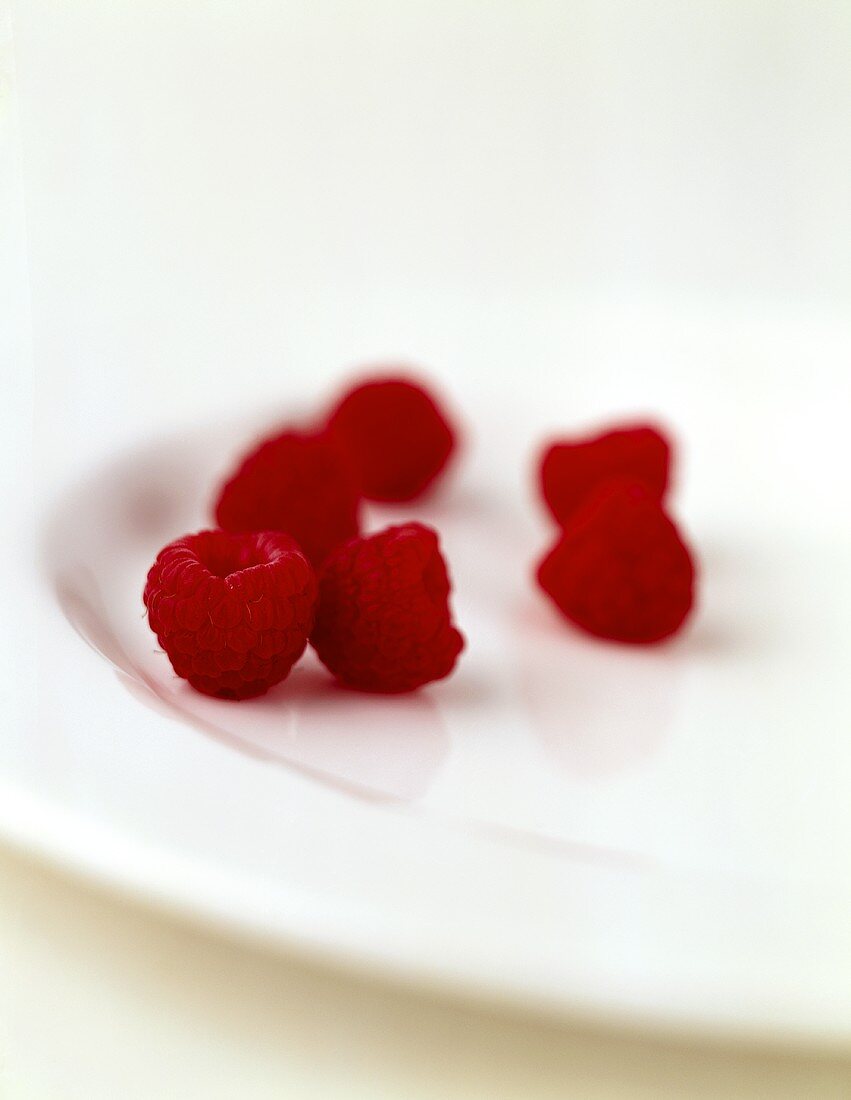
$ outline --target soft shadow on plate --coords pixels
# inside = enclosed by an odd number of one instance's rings
[[[242,422],[225,433],[221,428],[200,430],[187,438],[158,439],[110,462],[87,477],[68,494],[46,525],[42,564],[64,613],[76,631],[113,666],[121,682],[140,701],[256,757],[298,769],[316,779],[363,797],[400,801],[416,800],[426,792],[448,753],[448,733],[428,690],[404,697],[371,696],[339,689],[309,651],[288,679],[264,697],[236,704],[200,696],[174,675],[165,656],[155,652],[156,642],[148,630],[141,601],[145,572],[160,545],[182,532],[210,523],[206,510],[216,480],[215,463],[222,461],[219,441],[224,434],[236,452],[243,441],[258,434],[252,422]]]
[[[593,638],[563,620],[530,579],[527,593],[513,609],[519,683],[532,728],[550,758],[566,773],[598,781],[640,767],[663,747],[669,729],[675,726],[683,677],[691,667],[709,662],[721,666],[756,651],[765,657],[773,632],[763,626],[773,613],[770,601],[762,600],[760,585],[762,563],[743,548],[701,539],[712,547],[709,553],[700,552],[697,604],[682,633],[657,645],[631,646]],[[750,603],[749,613],[742,614],[746,600]]]
[[[204,697],[172,674],[164,656],[160,660],[164,674],[153,673],[130,652],[131,647],[115,632],[93,575],[82,569],[71,575],[65,574],[56,581],[57,596],[64,613],[80,635],[113,666],[121,683],[138,699],[158,712],[187,723],[239,750],[265,760],[286,765],[355,795],[404,802],[423,796],[448,754],[449,737],[436,705],[424,691],[404,696],[374,696],[340,689],[310,652],[284,682],[257,699],[236,703]]]
[[[531,728],[552,761],[565,772],[599,781],[640,765],[660,750],[675,712],[683,659],[683,650],[674,643],[669,646],[640,649],[594,641],[565,625],[541,602],[530,597],[518,610],[515,621],[520,689],[527,708]]]

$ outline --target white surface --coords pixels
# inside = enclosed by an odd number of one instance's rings
[[[412,698],[384,699],[342,693],[309,658],[286,683],[259,700],[236,705],[200,697],[176,678],[152,639],[140,609],[139,589],[156,549],[176,533],[202,526],[218,470],[254,431],[231,423],[142,446],[63,495],[44,523],[41,665],[45,669],[35,721],[3,741],[3,826],[12,836],[98,874],[248,934],[420,978],[599,1018],[846,1043],[851,1039],[846,855],[851,842],[848,788],[851,751],[841,733],[851,722],[845,675],[851,618],[843,527],[773,508],[764,487],[784,455],[757,433],[740,441],[736,458],[749,473],[731,492],[722,448],[706,446],[705,495],[686,510],[703,558],[702,608],[692,630],[670,646],[639,653],[574,637],[550,616],[528,581],[528,564],[545,537],[529,503],[510,494],[528,439],[540,436],[529,397],[510,438],[500,435],[508,414],[479,400],[479,459],[432,503],[415,510],[441,529],[456,583],[458,617],[469,648],[453,680]],[[757,392],[743,363],[737,393],[743,418],[757,418]],[[832,482],[802,455],[797,466],[801,485],[822,476],[828,496],[841,493],[841,464]],[[694,413],[687,438],[712,440],[716,412],[703,395],[703,418]],[[73,644],[63,613],[105,660]],[[831,385],[835,367],[824,352],[819,375]],[[776,348],[774,369],[782,380],[789,360]]]
[[[691,1046],[577,1027],[567,1028],[354,979],[292,958],[276,958],[162,918],[0,854],[0,1020],[0,1092],[5,1100],[182,1100],[186,1098],[272,1100],[408,1100],[556,1100],[666,1100],[758,1097],[773,1100],[844,1100],[851,1084],[850,1063],[788,1052]]]
[[[298,12],[269,5],[33,4],[18,10],[17,28],[37,395],[36,476],[43,523],[78,475],[124,446],[296,392],[307,402],[349,363],[405,352],[442,377],[475,434],[455,492],[434,505],[459,582],[458,615],[473,644],[456,680],[428,694],[447,735],[420,737],[417,773],[390,760],[417,812],[361,803],[144,710],[54,615],[44,583],[24,578],[25,541],[10,546],[11,597],[44,607],[40,659],[51,664],[36,707],[24,613],[7,661],[25,721],[1,744],[4,826],[21,841],[259,934],[610,1017],[783,1033],[828,1042],[847,1041],[848,683],[848,492],[848,321],[837,314],[850,289],[848,13],[840,6],[739,4],[687,9],[679,5],[406,6],[405,14],[379,4]],[[676,504],[705,561],[704,609],[691,635],[666,656],[616,654],[549,630],[509,551],[528,552],[547,537],[526,499],[527,448],[543,429],[645,408],[667,417],[688,445]],[[145,543],[122,542],[108,578],[122,632]],[[581,845],[581,853],[531,849],[470,830],[469,821]],[[26,392],[7,404],[11,473],[26,452]],[[471,534],[499,536],[499,561],[481,576]],[[297,728],[316,717],[302,701],[290,708],[295,751],[315,751]],[[21,531],[28,500],[13,477],[5,515]],[[563,658],[574,720],[586,736],[561,729]]]

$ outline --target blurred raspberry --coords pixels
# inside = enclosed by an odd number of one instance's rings
[[[311,641],[321,660],[336,677],[347,686],[373,692],[404,692],[449,675],[465,642],[453,625],[448,604],[450,584],[435,530],[417,523],[391,527],[373,536],[352,540],[329,557],[320,573],[320,592],[316,621]]]
[[[540,485],[543,497],[556,520],[564,526],[589,494],[609,479],[624,478],[643,484],[650,494],[661,501],[667,488],[670,458],[670,444],[660,429],[648,424],[624,425],[594,436],[556,441],[545,450],[540,463]]]
[[[217,530],[207,530],[175,540],[160,551],[149,571],[143,597],[151,627],[176,672],[200,692],[224,698],[241,699],[258,695],[285,678],[304,650],[313,621],[317,587],[314,571],[292,538],[279,532],[232,534]]]
[[[215,512],[216,522],[228,531],[278,530],[293,536],[312,563],[318,565],[332,549],[358,533],[359,494],[346,458],[328,433],[311,433],[288,430],[263,441],[247,455],[221,489]]]
[[[604,638],[631,643],[658,642],[681,628],[693,605],[694,562],[676,527],[655,498],[639,483],[611,482],[596,493],[579,510],[537,570],[538,583],[565,616],[588,633]]]
[[[455,446],[455,434],[435,400],[416,382],[399,377],[383,377],[368,380],[348,391],[332,411],[327,425],[345,449],[356,472],[363,495],[370,500],[389,502],[408,501],[422,494],[443,470]]]

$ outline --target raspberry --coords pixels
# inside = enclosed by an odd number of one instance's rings
[[[314,571],[292,538],[279,532],[233,534],[218,530],[207,530],[175,540],[161,550],[149,571],[143,597],[151,627],[170,660],[175,672],[202,693],[239,700],[258,695],[285,678],[304,650],[313,621],[317,588]]]
[[[650,425],[635,424],[622,426],[597,435],[581,439],[557,441],[546,449],[540,462],[540,484],[543,497],[556,520],[564,526],[589,494],[607,480],[615,478],[626,478],[643,484],[651,495],[661,501],[667,488],[671,447],[660,430]]]
[[[657,500],[639,483],[611,482],[592,496],[576,514],[561,537],[537,568],[538,583],[566,617],[591,635],[629,643],[657,642],[679,630],[693,605],[694,563],[674,524]]]
[[[288,430],[265,440],[243,458],[238,468],[222,488],[215,509],[215,517],[219,526],[230,531],[280,530],[293,536],[311,562],[318,565],[333,548],[358,533],[359,496],[345,457],[328,433],[311,433]]]
[[[388,528],[370,537],[354,539],[331,554],[320,573],[317,617],[311,641],[322,662],[346,686],[376,692],[405,692],[450,674],[465,640],[452,623],[448,603],[450,584],[435,530],[417,522]]]
[[[419,497],[443,470],[455,446],[455,434],[435,401],[420,384],[400,377],[385,377],[368,380],[348,391],[331,412],[327,425],[346,450],[358,477],[362,493],[368,499],[387,502],[403,502]]]

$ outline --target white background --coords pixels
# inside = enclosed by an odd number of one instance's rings
[[[481,385],[513,393],[523,378],[575,374],[584,407],[596,413],[664,402],[631,367],[623,331],[606,332],[612,316],[679,316],[680,398],[730,397],[730,417],[718,429],[736,435],[736,374],[700,342],[705,316],[724,317],[731,337],[763,326],[775,342],[802,319],[846,338],[851,285],[851,7],[844,3],[342,3],[334,4],[59,2],[18,3],[15,34],[30,298],[10,287],[18,320],[30,310],[39,407],[35,469],[42,495],[125,442],[263,401],[295,373],[317,394],[351,364],[402,354],[425,364],[472,408]],[[693,1095],[732,1074],[721,1094],[841,1093],[841,1069],[626,1046],[512,1023],[348,986],[342,980],[260,959],[101,900],[11,860],[2,867],[7,900],[18,898],[3,936],[15,980],[4,983],[12,1096],[112,1096],[125,1073],[124,1095],[233,1095],[248,1074],[257,1096],[288,1083],[295,1094],[338,1095],[345,1079],[350,1095],[411,1095],[411,1080],[441,1095],[528,1095],[533,1073],[542,1095],[562,1095],[569,1077],[583,1096],[631,1084],[657,1090],[688,1072]],[[837,395],[808,390],[807,347],[800,347],[800,368],[774,393],[770,360],[763,365],[768,410],[800,404],[804,439],[835,463],[846,412]],[[589,399],[577,333],[624,367],[618,382]],[[362,1016],[359,1050],[329,1058],[304,1057],[304,1047],[346,1044],[345,1016]],[[4,147],[13,148],[13,75],[7,48],[3,66]],[[775,509],[788,508],[793,471],[765,489]],[[451,1070],[442,1052],[458,1032],[466,1035]],[[816,488],[814,515],[826,512]]]
[[[411,3],[143,2],[30,0],[17,8],[16,28],[36,360],[55,415],[40,427],[60,454],[83,447],[102,452],[112,443],[185,422],[187,405],[202,419],[275,392],[289,371],[315,378],[317,391],[350,365],[396,354],[414,358],[462,389],[468,367],[488,364],[493,386],[514,389],[524,372],[580,372],[581,365],[564,353],[591,302],[676,303],[776,321],[802,311],[846,313],[851,290],[850,8],[846,3],[731,2]],[[641,379],[628,379],[618,399],[623,408],[642,402]],[[682,362],[696,390],[713,382],[711,372]]]

